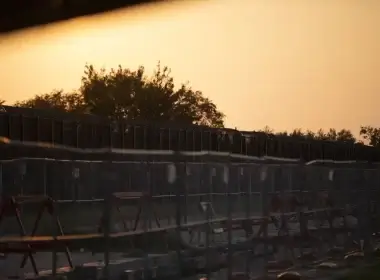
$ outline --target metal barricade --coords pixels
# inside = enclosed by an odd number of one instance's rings
[[[137,246],[145,252],[144,275],[151,272],[151,250],[169,255],[178,262],[177,270],[172,267],[165,270],[174,270],[184,277],[194,270],[198,274],[224,273],[230,280],[237,271],[246,275],[271,273],[271,263],[276,260],[295,262],[308,251],[320,255],[323,241],[331,247],[341,243],[348,248],[354,239],[363,241],[362,247],[371,247],[372,235],[378,227],[374,220],[380,192],[378,186],[380,175],[379,169],[355,168],[337,164],[323,165],[308,165],[300,163],[234,162],[228,160],[217,162],[206,159],[198,162],[188,162],[179,156],[170,162],[141,161],[119,162],[70,161],[46,159],[20,159],[1,162],[1,197],[36,196],[50,197],[58,206],[60,219],[67,234],[88,234],[96,232],[100,237],[106,229],[104,219],[108,219],[110,227],[106,231],[109,236],[118,238],[135,235],[131,232],[143,231],[154,236],[142,242],[130,239],[126,242],[117,244],[128,250]],[[30,228],[32,217],[37,210],[31,206],[21,205],[21,214],[26,228]],[[296,240],[312,236],[315,244],[306,250]],[[17,235],[17,223],[8,223],[6,229],[0,229],[3,233]],[[45,235],[50,228],[49,220],[42,219],[42,230],[39,235]],[[104,201],[111,200],[108,218],[104,217]],[[257,259],[265,260],[266,265],[256,268]],[[342,236],[337,237],[336,229],[348,229]],[[322,234],[317,239],[315,232]],[[150,246],[143,246],[146,241]]]

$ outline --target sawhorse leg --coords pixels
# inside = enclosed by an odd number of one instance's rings
[[[53,219],[56,224],[59,235],[63,236],[64,235],[62,227],[58,217],[55,212],[53,208],[53,201],[49,200],[45,201],[47,202],[43,202],[42,206],[40,208],[35,221],[34,224],[32,231],[31,236],[35,236],[36,233],[38,229],[38,226],[41,220],[43,214],[45,210],[46,209]],[[72,259],[71,255],[67,246],[65,246],[65,254],[70,267],[73,268]],[[20,268],[24,268],[26,264],[27,260],[27,254],[24,254],[24,256],[21,263]]]
[[[138,208],[138,212],[137,212],[133,229],[135,232],[137,229],[138,224],[140,220],[140,216],[142,212],[146,205],[147,204],[151,201],[147,201],[147,198],[140,198],[140,200]],[[153,214],[156,224],[157,227],[160,228],[160,222],[158,218],[158,216],[153,206],[152,205],[152,210]]]
[[[20,234],[21,237],[26,236],[26,232],[23,224],[21,219],[19,209],[14,197],[12,197],[7,200],[9,201],[3,200],[2,203],[0,217],[0,223],[1,223],[6,213],[11,214],[13,214],[16,218],[17,222],[19,226]],[[35,274],[35,275],[39,275],[39,274],[30,244],[28,244],[27,247],[27,253],[25,254],[31,261],[32,267]]]

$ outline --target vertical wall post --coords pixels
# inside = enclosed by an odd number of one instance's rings
[[[364,208],[362,210],[362,216],[359,218],[362,219],[363,229],[363,236],[361,236],[362,241],[360,242],[361,244],[361,249],[366,253],[370,253],[371,246],[370,241],[371,237],[370,224],[370,220],[371,214],[369,210],[370,208],[371,200],[370,195],[371,185],[370,181],[372,178],[371,170],[366,169],[368,170],[364,170],[365,175],[364,178],[365,178],[364,185],[362,207],[358,207],[360,208]]]
[[[102,219],[104,232],[103,238],[104,242],[104,266],[103,275],[104,279],[108,280],[110,275],[109,267],[110,259],[110,242],[111,220],[111,216],[112,212],[111,210],[113,197],[112,196],[112,192],[110,188],[106,188],[104,198],[104,203],[103,216],[104,218]],[[106,178],[103,178],[105,184],[106,183],[107,183],[108,176],[103,176]]]
[[[22,159],[21,159],[19,167],[20,183],[20,194],[23,195],[24,193],[24,178],[26,174],[26,164],[24,160]]]
[[[168,182],[175,186],[176,210],[175,216],[176,226],[176,237],[179,243],[181,236],[182,205],[181,200],[181,196],[183,196],[183,177],[184,175],[183,170],[183,166],[180,161],[180,155],[178,151],[175,152],[174,164],[168,165]],[[177,261],[178,265],[178,269],[180,274],[179,277],[181,277],[181,273],[183,269],[183,262],[181,250],[180,246],[176,246]]]
[[[143,190],[142,214],[143,222],[142,224],[144,233],[142,237],[143,242],[144,246],[143,261],[143,279],[147,279],[151,278],[151,274],[148,251],[149,245],[151,244],[151,240],[149,238],[147,233],[149,229],[150,223],[150,217],[152,206],[153,200],[150,191],[149,180]],[[150,172],[149,167],[149,154],[144,165],[146,169],[147,180]]]
[[[45,196],[49,195],[47,193],[47,165],[46,167],[47,163],[46,161],[43,161],[43,192]]]
[[[264,225],[263,233],[264,245],[264,260],[263,277],[267,277],[268,273],[267,268],[269,251],[268,248],[268,224],[270,216],[269,209],[268,192],[267,183],[266,185],[268,174],[268,166],[262,164],[260,172],[261,198],[261,200],[262,216],[265,224]]]
[[[74,180],[72,187],[72,191],[73,201],[77,201],[78,200],[79,192],[79,185],[78,181],[80,176],[80,169],[78,167],[74,167],[72,172],[72,176]]]
[[[212,200],[212,193],[211,195],[213,177],[215,169],[210,165],[209,161],[205,161],[208,162],[205,166],[207,167],[208,172],[207,172],[209,177],[208,184],[206,187],[207,189],[207,196],[206,219],[207,223],[206,230],[206,238],[205,242],[206,248],[206,275],[207,279],[210,279],[211,274],[210,263],[211,265],[210,239],[212,232],[212,227],[210,223],[211,216],[212,216],[210,204]]]
[[[53,231],[53,239],[54,239],[53,243],[52,262],[52,273],[53,277],[55,277],[57,272],[58,258],[57,252],[58,248],[57,249],[58,242],[56,241],[57,237],[59,234],[59,227],[57,223],[54,218],[56,217],[55,214],[57,213],[51,213],[52,223],[54,224]],[[50,202],[52,203],[53,209],[57,208],[55,207],[57,206],[55,201]],[[55,211],[57,210],[53,210]]]
[[[249,182],[244,195],[245,195],[245,214],[247,221],[248,226],[252,229],[251,217],[252,189],[252,180],[253,166],[250,165],[248,169],[247,167],[245,171],[249,173]],[[252,244],[250,243],[249,247],[247,250],[247,255],[245,259],[246,261],[245,268],[245,272],[247,276],[250,276],[251,270],[250,271],[251,260],[251,256],[253,253],[252,247],[253,248]],[[247,236],[246,234],[246,238],[249,238],[248,234]]]
[[[0,196],[3,196],[4,195],[3,190],[3,162],[1,162],[0,165]]]
[[[308,233],[308,221],[307,217],[305,217],[304,213],[304,209],[307,205],[306,206],[307,200],[307,196],[309,195],[309,191],[305,189],[306,182],[304,181],[305,179],[305,168],[303,164],[299,164],[294,168],[290,169],[293,171],[290,173],[291,183],[293,186],[294,182],[295,177],[294,179],[293,177],[295,172],[298,168],[298,175],[299,173],[302,177],[297,179],[302,181],[298,183],[299,189],[299,201],[301,205],[299,206],[301,206],[298,210],[298,215],[300,230],[300,234],[303,238],[303,236],[307,237]],[[300,246],[300,254],[303,255],[304,251],[302,246]]]
[[[227,190],[227,216],[228,222],[227,226],[228,234],[227,232],[228,244],[228,252],[227,259],[228,265],[227,269],[228,275],[228,280],[232,280],[232,265],[233,261],[232,240],[232,216],[233,206],[232,202],[230,172],[231,168],[230,161],[230,157],[228,157],[228,161],[226,165],[224,166],[223,175],[223,181]]]

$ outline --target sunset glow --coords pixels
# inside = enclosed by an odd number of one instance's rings
[[[98,67],[114,68],[120,64],[131,69],[143,64],[150,73],[158,61],[171,68],[177,84],[189,81],[193,88],[200,90],[214,101],[227,116],[226,121],[227,126],[243,129],[259,129],[267,125],[278,130],[300,128],[316,130],[320,128],[349,128],[357,135],[360,125],[367,124],[377,126],[380,115],[377,105],[380,88],[380,32],[380,2],[373,0],[328,0],[315,1],[293,0],[242,0],[238,1],[217,0],[213,1],[191,1],[132,9],[99,16],[79,19],[47,27],[28,30],[5,37],[0,37],[0,71],[2,78],[0,97],[9,103],[60,88],[71,90],[80,87],[80,79],[86,63],[92,63]]]

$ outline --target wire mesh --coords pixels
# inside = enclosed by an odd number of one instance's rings
[[[60,220],[68,239],[72,238],[71,250],[74,255],[84,251],[104,252],[104,258],[100,265],[106,279],[134,277],[138,279],[180,278],[197,277],[232,279],[238,275],[252,276],[275,273],[270,265],[289,262],[293,265],[300,261],[300,256],[314,252],[321,259],[331,248],[341,245],[350,250],[353,240],[369,250],[373,247],[373,233],[377,231],[377,223],[373,218],[378,211],[375,207],[379,197],[378,185],[380,173],[377,168],[369,169],[362,165],[330,163],[320,165],[316,163],[304,164],[292,161],[264,161],[238,162],[227,153],[218,156],[207,154],[200,156],[198,162],[187,160],[193,154],[174,152],[171,161],[154,161],[147,152],[140,161],[119,162],[107,161],[79,161],[25,158],[0,162],[1,178],[1,198],[43,195],[51,198],[57,206]],[[21,204],[21,214],[28,236],[38,208],[34,205]],[[6,236],[17,236],[18,224],[9,218],[5,227],[1,227],[1,245],[6,241]],[[51,221],[43,218],[38,236],[47,236],[54,231]],[[101,239],[94,244],[81,238],[78,243],[73,236],[94,234]],[[315,240],[305,247],[296,237],[310,234]],[[338,236],[337,228],[346,230]],[[75,265],[81,265],[79,258]]]

